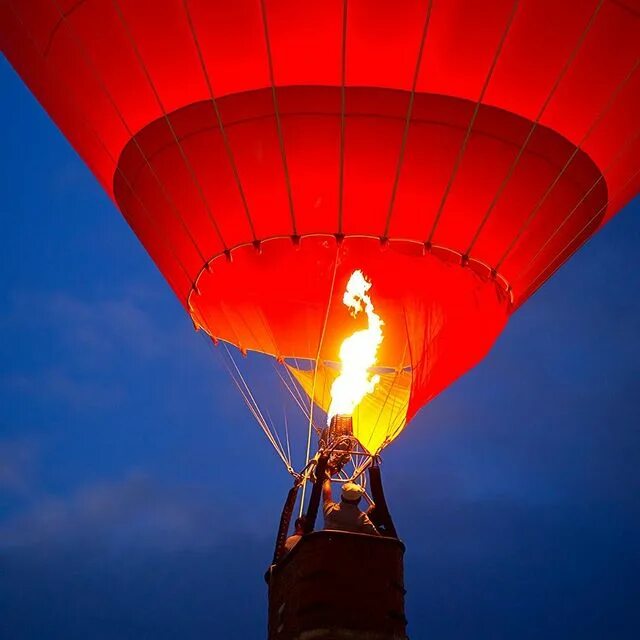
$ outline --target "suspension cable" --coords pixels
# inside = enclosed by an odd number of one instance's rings
[[[522,144],[507,171],[485,213],[464,255],[470,255],[473,248],[512,177],[542,118],[562,81],[573,64],[587,36],[591,30],[598,14],[603,5],[605,0],[599,0],[585,27],[559,73],[551,89],[540,108]]]
[[[260,415],[265,426],[267,422],[261,412],[259,406],[239,368],[228,349],[225,342],[224,347],[232,362],[235,369],[239,375],[246,390],[254,404],[257,411]],[[258,348],[261,352],[265,352],[264,348],[249,326],[246,322],[243,316],[241,316],[252,336]],[[280,445],[278,451],[284,458],[284,450],[278,433],[274,425],[272,424],[273,433],[275,434],[275,438],[272,437],[275,447],[275,439],[277,439]],[[221,303],[221,307],[227,318],[226,313],[224,309],[225,305]],[[291,472],[291,460],[287,465],[290,472]]]
[[[582,148],[584,144],[602,121],[604,117],[615,103],[617,97],[632,77],[640,64],[640,58],[638,58],[621,82],[619,82],[611,94],[600,112],[590,125],[569,157],[559,172],[530,212],[516,234],[507,247],[503,254],[494,267],[495,271],[499,271],[502,265],[535,218],[550,194],[558,183]]]
[[[197,176],[194,168],[185,151],[175,130],[154,82],[138,46],[134,38],[129,25],[125,18],[118,0],[112,0],[113,6],[120,21],[129,43],[150,87],[173,139],[174,143],[176,144],[181,157],[188,172],[208,217],[225,251],[227,247],[218,224],[214,217],[200,181]]]
[[[206,340],[213,352],[221,358],[223,365],[229,374],[241,395],[247,406],[276,452],[283,461],[289,473],[294,474],[292,467],[287,461],[282,450],[278,448],[275,440],[246,381],[230,352],[225,341],[223,341],[223,346],[229,360],[233,366],[233,370],[229,365],[213,346],[210,341],[213,341],[213,334],[205,318],[203,317],[204,328],[211,340]]]
[[[637,169],[625,182],[617,191],[615,195],[611,195],[608,200],[586,223],[581,229],[556,255],[552,261],[540,272],[527,291],[530,296],[564,264],[572,254],[568,255],[555,266],[553,265],[589,227],[596,219],[606,211],[609,205],[640,173],[640,169]],[[550,269],[552,269],[551,273],[545,277],[546,272]],[[591,239],[592,236],[585,241],[586,242]]]
[[[520,0],[515,0],[500,39],[479,95],[476,101],[473,113],[469,121],[464,138],[459,149],[454,165],[440,202],[431,230],[427,239],[427,243],[431,243],[438,225],[450,192],[454,183],[455,178],[460,167],[470,138],[473,127],[492,77],[496,66],[509,32],[516,16]]]
[[[246,390],[242,397],[249,396],[244,400],[251,404],[251,409],[263,430],[266,426],[271,436],[270,441],[281,457],[284,457],[284,448],[279,433],[270,417],[271,426],[271,430],[268,429],[268,422],[263,416],[257,401],[251,391],[237,364],[231,355],[225,343],[224,347],[228,354],[234,368],[242,380],[242,385]],[[243,314],[236,317],[240,318],[253,340],[253,343],[259,352],[268,353],[261,340]],[[231,322],[224,303],[221,299],[219,307],[229,326],[234,332],[237,346],[238,344],[242,350],[241,342],[237,333],[233,328],[233,322]],[[275,337],[271,329],[259,309],[257,316],[260,320],[268,339],[272,340],[275,347],[276,345]],[[297,475],[293,469],[290,456],[286,465],[288,470],[293,475]],[[289,388],[279,372],[274,361],[273,366],[281,380],[284,386]],[[214,336],[208,325],[205,328],[209,335]],[[301,409],[306,416],[306,410],[302,404]],[[289,389],[290,394],[296,400],[294,393]],[[276,446],[276,441],[279,446]]]
[[[343,208],[344,178],[344,160],[345,144],[346,122],[346,60],[347,36],[348,0],[343,0],[342,29],[341,58],[341,87],[340,85],[341,97],[339,159],[338,205],[338,235],[342,235],[343,225]]]
[[[305,405],[301,401],[290,385],[285,379],[280,372],[276,365],[274,363],[274,369],[276,372],[286,390],[287,390],[297,405],[303,413],[304,416],[308,421],[309,417],[309,413]]]
[[[94,138],[113,166],[116,173],[121,177],[127,188],[138,202],[148,221],[152,230],[159,240],[171,254],[176,263],[182,272],[190,288],[194,285],[184,264],[178,255],[175,247],[171,244],[166,236],[154,225],[152,217],[147,207],[119,165],[104,141],[95,128],[93,127],[84,113],[77,111],[76,114],[82,121],[86,129]],[[40,51],[36,44],[32,33],[9,1],[8,5],[10,10],[22,27],[33,48],[46,66],[52,66],[49,58]],[[57,24],[61,25],[65,17],[60,17]],[[45,51],[49,48],[48,44]]]
[[[375,423],[372,428],[367,441],[367,450],[373,436],[373,435],[377,430],[380,419],[390,397],[393,389],[394,388],[403,369],[404,362],[408,348],[408,342],[405,344],[399,365],[396,369],[393,380],[387,392],[383,403]]]
[[[252,393],[250,388],[228,348],[224,341],[222,344],[227,356],[234,369],[227,368],[244,400],[276,452],[282,460],[290,474],[293,471],[283,451],[272,434],[255,398]],[[238,377],[233,374],[233,369]]]
[[[269,412],[268,407],[265,410],[268,422],[267,422],[270,427],[270,430],[274,436],[278,443],[280,451],[282,452],[283,456],[285,456],[283,444],[277,429],[276,429],[274,421]],[[286,457],[288,465],[288,467],[292,469],[291,459],[288,457]]]
[[[198,255],[202,263],[206,262],[204,255],[189,229],[177,206],[169,194],[139,142],[136,135],[134,135],[127,122],[95,66],[86,46],[82,40],[77,34],[56,0],[50,0],[60,17],[61,23],[65,25],[83,61],[95,79],[101,91],[104,95],[136,148],[152,176],[157,183],[164,198],[173,214]]]
[[[519,273],[513,280],[514,284],[522,279],[545,249],[558,234],[593,191],[605,178],[609,171],[613,168],[628,149],[640,136],[640,129],[634,135],[627,139],[623,145],[616,153],[614,157],[601,174],[568,213],[560,224],[555,228],[553,232],[542,245]]]
[[[313,422],[313,417],[317,376],[322,347],[328,322],[331,303],[333,296],[341,245],[336,242],[336,253],[328,299],[316,356],[310,400],[310,404],[308,428],[306,451],[305,458],[305,464],[309,464],[311,444],[311,438]],[[304,508],[304,503],[306,483],[304,483],[302,489],[300,508],[300,514],[301,516]]]
[[[305,401],[302,390],[292,374],[287,364],[283,362],[284,369],[285,369],[289,380],[289,384],[287,386],[291,388],[295,394],[298,403],[306,418],[308,419],[308,411],[305,405]]]
[[[290,463],[290,466],[292,466],[292,460],[290,443],[288,423],[288,419],[286,411],[286,407],[283,406],[283,419],[285,427],[285,431],[287,448],[287,457]]]
[[[395,175],[390,198],[385,226],[383,234],[383,238],[387,238],[389,233],[392,215],[396,199],[399,182],[404,160],[411,122],[418,79],[420,72],[433,4],[433,0],[428,0],[427,8],[415,66],[409,100],[399,152]]]
[[[294,206],[292,190],[284,140],[276,88],[268,22],[265,4],[265,0],[260,0],[260,4],[269,72],[269,77],[278,139],[287,192],[290,213],[292,225],[293,236],[297,238],[298,234]]]
[[[240,177],[235,157],[232,151],[230,143],[214,93],[212,84],[198,36],[196,28],[188,4],[188,0],[183,0],[183,5],[188,25],[191,33],[210,98],[216,120],[221,136],[226,155],[227,155],[241,200],[254,242],[258,242],[253,221],[250,212],[247,199],[244,190]]]
[[[389,423],[387,427],[387,437],[380,449],[381,449],[394,439],[398,434],[402,425],[401,416],[406,422],[407,413],[411,397],[411,392],[409,397],[402,407],[396,418],[398,422],[397,428],[393,420],[393,416],[390,416]],[[403,303],[403,314],[406,337],[406,344],[409,351],[409,356],[412,367],[412,385],[413,383],[413,373],[415,370],[415,363],[414,356],[410,338],[409,327],[406,309]],[[391,432],[392,423],[394,426]]]

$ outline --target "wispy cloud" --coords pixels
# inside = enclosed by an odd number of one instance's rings
[[[85,299],[62,292],[46,294],[22,292],[14,296],[13,303],[5,321],[8,324],[20,323],[23,330],[44,330],[65,343],[70,355],[80,359],[105,358],[116,352],[124,350],[139,358],[152,359],[163,354],[168,336],[161,330],[160,325],[144,307],[133,296],[126,292],[109,298]]]
[[[21,292],[11,296],[7,311],[0,318],[0,329],[8,340],[2,348],[10,367],[6,367],[0,383],[11,393],[17,392],[29,397],[52,399],[76,410],[108,409],[121,403],[127,395],[128,376],[147,375],[149,367],[167,364],[177,353],[194,361],[205,356],[202,346],[191,334],[191,329],[187,320],[182,324],[174,322],[170,327],[167,318],[153,314],[155,301],[143,292],[127,289],[109,297],[90,299],[59,292],[53,293]]]
[[[0,492],[8,492],[18,494],[24,494],[29,490],[36,458],[38,446],[32,439],[22,438],[23,439],[0,439]]]
[[[4,378],[4,383],[10,390],[18,392],[24,396],[40,398],[60,403],[71,409],[82,411],[101,409],[105,410],[116,407],[124,398],[126,394],[124,387],[113,381],[105,382],[89,379],[82,375],[75,375],[61,368],[50,368],[35,372],[10,374]]]
[[[126,477],[87,486],[66,497],[46,497],[37,501],[25,511],[12,517],[0,527],[0,549],[36,548],[40,550],[57,547],[86,547],[113,550],[130,547],[162,550],[201,549],[210,547],[229,535],[221,504],[208,500],[197,491],[164,486],[147,475],[134,472]]]

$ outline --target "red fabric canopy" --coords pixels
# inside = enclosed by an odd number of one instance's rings
[[[534,0],[482,2],[478,0],[262,0],[9,0],[0,6],[1,43],[7,57],[110,194],[198,326],[240,347],[287,357],[337,360],[337,346],[355,325],[339,300],[352,269],[361,268],[373,282],[371,293],[387,326],[380,361],[386,367],[413,367],[413,381],[408,416],[486,354],[511,312],[541,285],[559,265],[638,191],[640,162],[640,3],[636,0]]]

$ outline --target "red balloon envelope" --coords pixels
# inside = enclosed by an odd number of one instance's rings
[[[373,284],[371,294],[386,327],[378,364],[389,369],[372,401],[381,412],[391,397],[396,407],[381,432],[370,437],[370,450],[389,442],[421,406],[484,356],[511,315],[564,261],[636,193],[639,185],[640,47],[640,3],[635,0],[498,0],[489,3],[476,0],[232,0],[9,0],[0,7],[2,46],[10,61],[112,197],[196,323],[207,332],[244,349],[319,362],[316,375],[333,376],[322,363],[336,360],[340,342],[355,326],[340,298],[352,270],[361,268]],[[299,382],[313,396],[308,374],[295,369]]]

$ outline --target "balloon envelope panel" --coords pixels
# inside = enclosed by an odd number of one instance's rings
[[[586,240],[638,191],[640,155],[637,115],[640,111],[640,8],[637,1],[498,0],[489,4],[468,0],[396,0],[392,1],[286,0],[170,0],[147,2],[140,0],[14,0],[0,5],[0,38],[7,57],[115,201],[196,324],[220,339],[277,356],[335,361],[340,342],[355,326],[340,301],[350,271],[361,268],[373,282],[372,295],[386,324],[379,364],[394,369],[412,369],[406,418],[485,355],[510,315]]]

